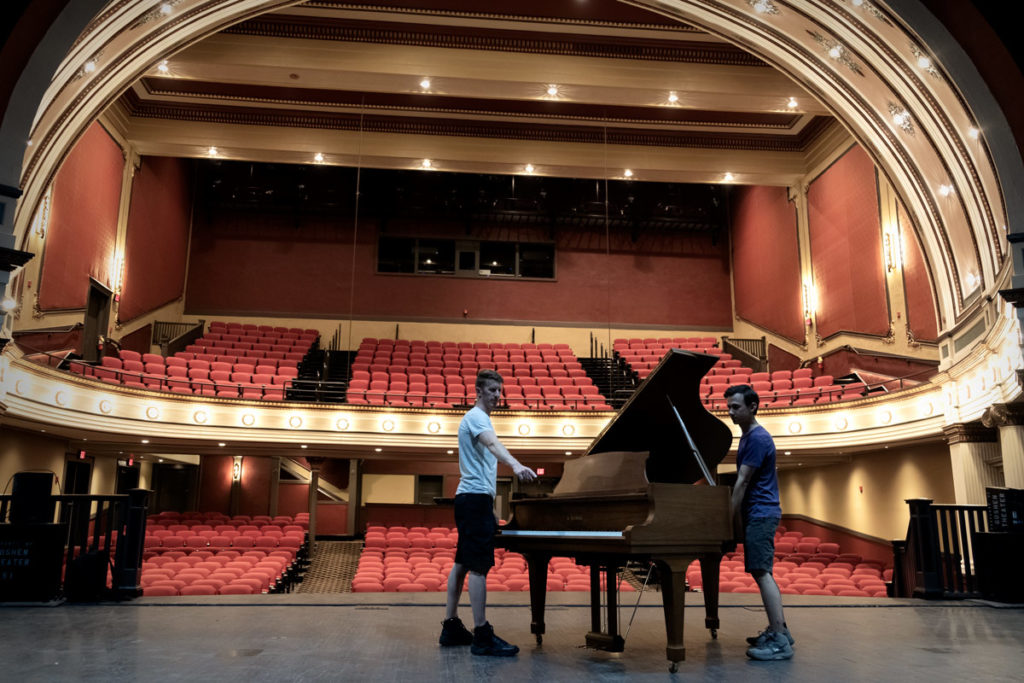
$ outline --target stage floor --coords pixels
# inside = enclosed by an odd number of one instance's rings
[[[493,679],[541,682],[704,679],[736,681],[750,679],[798,681],[849,680],[876,681],[1021,681],[1024,670],[1024,607],[999,606],[978,601],[949,602],[786,596],[786,617],[796,641],[794,659],[780,662],[754,662],[745,657],[745,637],[757,633],[767,623],[757,595],[722,594],[721,629],[715,641],[704,628],[701,594],[687,594],[685,656],[675,677],[668,672],[660,594],[644,593],[623,653],[613,654],[582,648],[589,625],[588,595],[580,593],[550,593],[543,645],[529,633],[528,593],[491,593],[488,617],[499,635],[521,647],[518,657],[507,659],[475,657],[465,648],[440,648],[437,643],[443,611],[443,593],[391,594],[228,596],[204,598],[143,598],[122,604],[0,607],[0,679],[14,681],[310,681],[467,681]],[[624,631],[631,615],[636,593],[626,593],[620,615]],[[459,615],[471,622],[466,594]]]

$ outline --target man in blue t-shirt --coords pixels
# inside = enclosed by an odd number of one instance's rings
[[[731,506],[734,522],[737,527],[737,536],[743,538],[745,570],[753,576],[758,586],[769,621],[768,628],[756,636],[747,639],[751,646],[746,655],[759,660],[775,660],[788,659],[793,656],[793,639],[785,622],[780,591],[772,573],[774,554],[774,536],[781,517],[775,447],[771,435],[755,420],[760,398],[749,385],[734,385],[724,392],[731,420],[742,429],[737,455],[737,479],[732,493]]]
[[[486,369],[479,372],[476,381],[477,398],[474,406],[462,419],[458,431],[460,482],[456,492],[454,508],[458,539],[455,561],[448,580],[446,618],[442,623],[441,646],[470,645],[473,654],[491,656],[513,656],[520,649],[496,636],[486,618],[486,575],[494,563],[494,537],[497,530],[497,519],[494,513],[494,502],[498,461],[508,465],[520,481],[532,481],[537,477],[534,471],[518,462],[496,436],[490,420],[490,413],[500,403],[503,381],[501,375],[493,370]],[[466,574],[475,629],[469,633],[457,615],[457,609]]]

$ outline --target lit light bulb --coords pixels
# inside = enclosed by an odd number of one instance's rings
[[[170,3],[162,3],[159,8],[160,13],[166,16],[172,13],[173,8]]]
[[[96,70],[96,62],[91,60],[85,63],[83,68],[86,73],[90,73]]]
[[[723,177],[723,181],[726,182],[731,182],[735,179],[734,178],[733,174],[730,172],[726,172]]]
[[[549,85],[546,91],[548,95],[553,97],[558,95],[559,91],[557,85]]]
[[[790,97],[787,103],[787,107],[791,109],[798,107],[798,102],[795,97]]]
[[[833,46],[828,52],[829,56],[834,59],[840,59],[842,52],[840,46]]]
[[[525,171],[528,173],[533,173],[535,169],[533,165],[528,163],[525,167]]]
[[[623,175],[627,178],[631,178],[633,175],[633,171],[630,169],[625,169]]]
[[[975,140],[979,139],[980,134],[980,130],[974,127],[968,128],[968,135],[971,139]]]
[[[419,84],[422,89],[426,90],[430,89],[431,85],[431,81],[428,77],[424,77]]]
[[[428,169],[432,167],[432,163],[430,159],[423,159],[421,163],[421,167],[425,169]]]
[[[165,74],[169,72],[169,68],[167,60],[163,60],[157,67],[158,72]]]
[[[674,103],[678,102],[679,98],[676,92],[675,93],[674,91],[669,93],[668,98],[668,102],[673,103]]]
[[[322,163],[324,161],[324,157],[323,154],[318,152],[314,156],[314,161],[318,163]]]
[[[218,148],[214,146],[210,146],[207,151],[208,156],[217,156],[219,153]]]
[[[917,63],[920,68],[925,70],[929,69],[932,65],[932,61],[926,56],[923,55],[918,58]]]

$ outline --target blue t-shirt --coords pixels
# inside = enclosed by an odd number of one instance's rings
[[[776,451],[772,437],[761,425],[757,425],[741,437],[738,448],[737,459],[737,470],[744,465],[752,467],[754,471],[746,491],[742,507],[744,517],[748,519],[757,518],[781,518],[781,511],[776,466]]]
[[[478,437],[482,432],[493,429],[490,419],[486,412],[478,407],[474,407],[463,417],[458,430],[460,481],[456,494],[467,493],[482,493],[494,497],[496,493],[497,458],[480,442]]]

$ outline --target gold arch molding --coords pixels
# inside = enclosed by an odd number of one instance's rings
[[[919,232],[936,291],[940,328],[947,332],[972,311],[979,294],[997,290],[1008,275],[1007,208],[993,159],[984,135],[972,136],[979,126],[970,106],[937,57],[938,52],[920,40],[898,15],[876,0],[633,0],[628,3],[686,22],[730,41],[760,57],[812,93],[842,121],[872,157],[898,193]],[[20,244],[39,201],[65,155],[90,123],[138,78],[166,57],[235,23],[294,4],[296,0],[178,0],[171,15],[161,16],[150,3],[123,0],[110,3],[73,44],[41,101],[24,161],[21,182],[24,194],[15,219],[15,241]],[[100,55],[92,70],[83,67]]]

